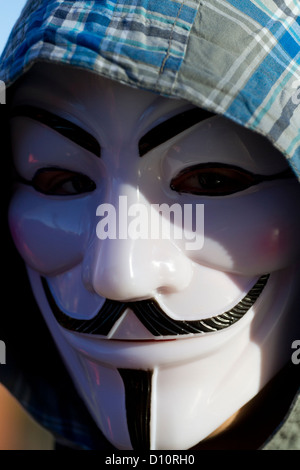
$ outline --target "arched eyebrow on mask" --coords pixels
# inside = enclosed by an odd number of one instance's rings
[[[15,117],[19,116],[28,117],[41,123],[51,128],[65,137],[71,140],[83,148],[89,151],[100,158],[101,156],[101,148],[99,143],[95,137],[77,125],[70,121],[39,107],[28,105],[22,105],[14,108],[11,113],[10,117]]]
[[[144,156],[148,152],[158,146],[187,129],[200,122],[209,118],[216,116],[215,114],[201,108],[194,108],[178,114],[163,122],[153,128],[142,137],[139,142],[139,153],[140,157]]]
[[[101,156],[101,148],[99,143],[95,137],[77,125],[70,121],[44,109],[30,105],[21,105],[14,108],[11,113],[10,117],[25,116],[44,124],[92,153],[100,158]],[[138,147],[140,157],[144,156],[149,151],[196,124],[211,117],[215,116],[215,114],[200,108],[194,108],[178,114],[156,126],[148,132],[140,139]]]

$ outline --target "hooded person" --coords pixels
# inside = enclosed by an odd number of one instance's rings
[[[5,297],[9,298],[1,318],[1,339],[6,345],[6,364],[0,368],[0,380],[38,422],[53,433],[60,447],[87,449],[230,449],[299,448],[299,315],[299,181],[299,7],[296,2],[273,0],[240,2],[235,0],[186,1],[154,0],[64,1],[28,0],[12,32],[1,59],[0,79],[5,83],[7,104],[3,107],[3,141],[9,137],[3,157],[6,177],[3,182],[4,217],[9,203],[5,248]]]

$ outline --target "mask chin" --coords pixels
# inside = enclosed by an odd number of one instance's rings
[[[118,449],[171,449],[189,449],[204,439],[254,397],[290,359],[290,348],[296,334],[298,297],[297,296],[297,266],[272,273],[263,292],[244,318],[225,330],[214,333],[184,336],[172,341],[139,341],[109,340],[102,337],[68,331],[57,323],[47,301],[39,273],[28,269],[31,285],[42,312],[77,388],[92,416],[108,440]]]

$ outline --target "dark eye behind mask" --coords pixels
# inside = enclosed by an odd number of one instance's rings
[[[170,185],[171,189],[180,193],[186,193],[205,196],[226,196],[241,191],[265,181],[271,181],[277,179],[289,178],[294,177],[292,170],[288,169],[273,175],[258,175],[241,168],[225,164],[215,163],[205,163],[194,165],[184,169],[176,176],[172,180]]]

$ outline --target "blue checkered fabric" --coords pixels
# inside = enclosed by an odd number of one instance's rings
[[[126,83],[137,84],[148,89],[155,89],[162,74],[173,81],[184,57],[189,34],[197,12],[198,1],[190,0],[181,2],[169,1],[112,0],[108,1],[47,1],[36,0],[28,2],[23,15],[17,24],[2,61],[3,79],[8,85],[19,76],[36,60],[48,60],[85,68]]]

